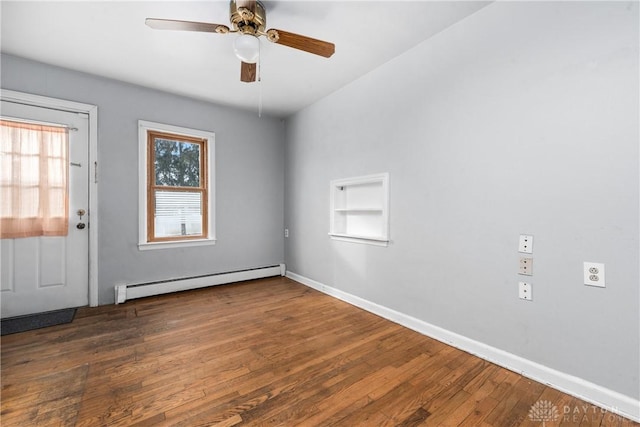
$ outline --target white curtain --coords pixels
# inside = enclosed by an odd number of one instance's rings
[[[65,236],[68,232],[68,130],[64,127],[41,125],[0,119],[0,238],[15,238],[39,236]]]

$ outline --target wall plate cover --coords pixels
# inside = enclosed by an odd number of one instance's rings
[[[522,275],[526,275],[530,276],[533,275],[533,258],[525,257],[521,257],[519,260],[519,269],[518,274]]]
[[[524,282],[519,282],[519,298],[524,300],[528,300],[531,301],[532,299],[532,286],[530,283]]]
[[[583,272],[584,276],[584,284],[590,286],[601,287],[605,287],[605,265],[601,263],[584,262]]]
[[[533,251],[533,236],[531,235],[520,235],[519,240],[518,252],[523,253],[531,254]]]

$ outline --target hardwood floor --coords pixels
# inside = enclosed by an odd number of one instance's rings
[[[73,323],[2,337],[2,383],[0,420],[3,426],[230,426],[238,425],[327,426],[482,426],[542,426],[588,426],[639,426],[635,423],[550,388],[284,278],[279,277],[131,301],[122,305],[80,309]],[[538,420],[529,419],[531,407],[539,402],[550,404],[538,412]],[[559,418],[551,420],[554,406]]]

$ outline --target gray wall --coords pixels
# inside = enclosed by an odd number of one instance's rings
[[[639,165],[638,2],[497,2],[485,8],[287,120],[285,220],[291,234],[284,245],[288,270],[484,343],[638,399],[639,391]],[[329,180],[380,172],[390,172],[390,246],[385,248],[329,239]],[[534,234],[533,302],[518,299],[518,234]],[[606,263],[606,289],[583,286],[582,262]]]
[[[98,105],[99,215],[99,304],[114,303],[114,283],[137,282],[207,274],[283,263],[283,152],[284,128],[280,120],[259,117],[254,113],[232,109],[30,61],[9,55],[2,55],[1,88]],[[138,119],[210,131],[216,134],[216,230],[217,244],[213,246],[145,251],[138,251]]]

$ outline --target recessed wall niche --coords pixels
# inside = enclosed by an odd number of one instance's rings
[[[383,246],[387,246],[389,241],[388,229],[389,211],[389,173],[384,173],[343,179],[332,180],[330,184],[330,235],[332,239]]]

